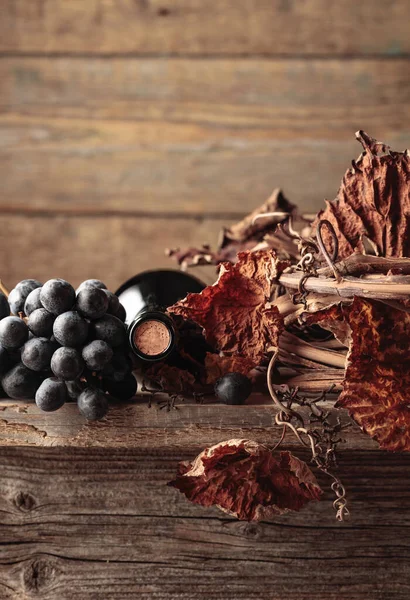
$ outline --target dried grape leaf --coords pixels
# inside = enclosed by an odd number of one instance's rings
[[[283,320],[277,308],[270,303],[272,288],[277,277],[288,263],[279,261],[273,251],[259,251],[254,253],[248,252],[239,253],[237,264],[224,263],[221,268],[218,280],[214,285],[208,286],[199,294],[188,294],[186,298],[169,307],[168,311],[194,321],[204,328],[206,340],[212,347],[228,355],[235,354],[252,360],[255,365],[259,364],[266,352],[268,346],[276,346],[283,327]]]
[[[191,502],[204,506],[218,506],[221,510],[242,520],[255,521],[286,513],[291,510],[298,511],[310,501],[319,501],[322,492],[312,472],[305,463],[288,452],[273,453],[266,447],[251,440],[231,439],[206,449],[198,455],[192,463],[180,463],[179,472],[175,480],[168,484],[182,492]]]
[[[339,302],[337,303],[311,313],[303,313],[301,319],[305,325],[318,325],[324,329],[333,333],[334,337],[344,345],[348,347],[351,341],[351,329],[348,322],[346,320],[346,315],[343,309],[343,304]]]
[[[352,168],[346,172],[335,200],[327,203],[327,208],[319,213],[313,227],[321,220],[326,219],[333,225],[339,241],[339,259],[345,259],[355,251],[365,253],[365,245],[369,243],[377,255],[385,257],[410,257],[410,152],[390,152],[388,146],[371,138],[362,130],[355,134],[365,150],[358,159],[352,162]],[[322,234],[327,247],[331,247],[331,238],[325,227]]]
[[[254,366],[254,362],[248,358],[242,357],[236,355],[232,356],[221,356],[218,354],[207,353],[205,360],[206,380],[206,384],[214,384],[219,378],[228,373],[237,372],[247,376]]]
[[[280,189],[275,189],[266,201],[243,219],[229,228],[223,228],[220,234],[217,250],[213,252],[209,245],[205,244],[198,248],[192,247],[184,249],[177,248],[165,250],[167,255],[175,259],[184,270],[191,266],[208,265],[218,265],[223,262],[236,262],[238,253],[244,251],[257,248],[258,244],[263,241],[266,235],[273,232],[278,224],[286,219],[287,215],[295,213],[296,207],[287,200]],[[287,254],[297,256],[297,246],[287,236],[273,241],[279,250],[284,245]],[[255,215],[277,212],[278,216],[271,216],[252,222]]]
[[[144,371],[144,378],[159,385],[160,389],[169,392],[177,394],[192,394],[199,391],[195,378],[190,372],[164,363],[157,363]]]
[[[383,449],[394,451],[410,451],[410,355],[409,350],[410,328],[410,314],[379,302],[356,297],[350,309],[344,308],[345,317],[351,329],[352,341],[348,356],[343,391],[336,405],[345,408],[364,431],[377,440]]]

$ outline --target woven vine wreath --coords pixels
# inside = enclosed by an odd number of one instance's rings
[[[190,501],[205,506],[215,505],[240,519],[257,520],[303,507],[307,502],[320,499],[322,491],[308,465],[288,452],[278,451],[287,431],[312,452],[312,466],[331,477],[337,519],[342,520],[349,514],[344,487],[336,474],[336,455],[345,425],[324,409],[323,400],[334,400],[335,409],[345,409],[362,430],[377,441],[383,450],[410,451],[410,356],[408,351],[410,339],[409,293],[410,289],[410,153],[394,152],[361,131],[355,135],[365,149],[344,176],[337,197],[313,218],[302,214],[277,189],[268,200],[244,220],[223,231],[216,251],[208,247],[167,250],[184,269],[198,265],[218,265],[219,279],[199,294],[191,294],[168,309],[180,331],[180,351],[186,359],[186,370],[160,363],[143,374],[174,400],[179,396],[207,394],[216,380],[227,372],[239,372],[252,378],[255,386],[262,376],[277,411],[278,440],[272,448],[249,440],[228,440],[206,449],[190,463],[181,463],[176,479],[169,484],[179,489]]]

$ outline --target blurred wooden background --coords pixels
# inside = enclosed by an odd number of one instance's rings
[[[64,277],[75,283],[87,277],[103,278],[112,288],[141,269],[172,264],[163,254],[164,247],[215,241],[220,227],[258,205],[277,185],[306,212],[319,209],[325,197],[333,199],[345,169],[361,150],[353,136],[358,127],[401,150],[410,144],[410,38],[409,33],[410,3],[406,0],[343,0],[219,0],[213,3],[193,0],[2,0],[0,19],[0,245],[1,277],[11,285],[23,277]]]

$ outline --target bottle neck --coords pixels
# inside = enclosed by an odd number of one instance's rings
[[[161,361],[171,354],[175,346],[176,335],[173,323],[170,317],[163,312],[148,306],[139,312],[128,328],[128,335],[131,348],[136,356],[142,360],[148,362],[152,362]]]

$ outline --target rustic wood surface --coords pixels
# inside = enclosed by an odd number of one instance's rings
[[[380,2],[373,0],[330,2],[323,0],[311,0],[307,3],[288,0],[222,0],[212,4],[198,0],[78,0],[3,0],[0,28],[0,50],[11,52],[117,54],[191,54],[195,55],[244,54],[317,54],[342,55],[355,53],[385,55],[409,53],[410,47],[408,32],[408,3],[404,0],[387,0]]]
[[[162,253],[165,247],[215,242],[220,227],[256,207],[278,186],[305,211],[319,210],[324,198],[334,198],[344,171],[361,150],[353,135],[359,127],[400,150],[410,146],[409,3],[405,0],[373,1],[219,0],[212,4],[198,0],[3,0],[0,13],[0,277],[11,286],[24,277],[63,277],[76,284],[87,277],[99,277],[112,288],[142,269],[173,265]],[[240,523],[213,509],[203,510],[187,502],[177,491],[167,487],[179,460],[192,458],[203,447],[230,437],[250,437],[270,444],[276,437],[271,408],[258,400],[252,407],[186,405],[170,413],[146,406],[143,401],[116,406],[102,423],[86,424],[71,404],[55,414],[40,413],[32,403],[0,402],[0,600],[146,599],[175,600],[406,600],[410,597],[409,553],[410,501],[407,456],[383,453],[355,427],[347,432],[339,470],[347,486],[352,518],[348,524],[335,523],[330,490],[323,501],[295,514],[259,524]],[[209,283],[214,271],[197,272]]]
[[[0,481],[1,539],[0,550],[0,595],[1,599],[39,598],[43,600],[121,598],[264,600],[300,600],[314,597],[320,600],[407,599],[410,592],[408,544],[410,520],[410,492],[407,484],[410,457],[378,451],[376,444],[355,428],[346,433],[346,443],[340,455],[340,474],[347,488],[352,518],[345,524],[335,522],[328,479],[319,477],[326,493],[322,502],[308,506],[303,511],[256,525],[237,521],[214,509],[203,509],[187,502],[177,491],[165,485],[173,478],[178,461],[193,458],[205,445],[233,437],[247,437],[271,444],[278,438],[278,429],[272,426],[273,407],[255,398],[253,406],[231,407],[212,404],[183,406],[169,413],[154,406],[150,409],[142,399],[114,408],[101,423],[87,424],[78,414],[74,403],[53,414],[42,414],[34,405],[5,400],[0,403],[0,442],[1,446]],[[307,460],[308,455],[289,438],[287,445]]]
[[[115,211],[157,213],[175,213],[189,215],[246,213],[264,200],[275,186],[283,187],[286,195],[306,211],[317,211],[326,199],[334,199],[345,170],[361,151],[353,133],[361,127],[400,150],[410,146],[410,81],[407,61],[402,59],[384,60],[261,60],[159,59],[9,58],[0,62],[0,107],[0,176],[3,182],[0,209],[106,213]]]

